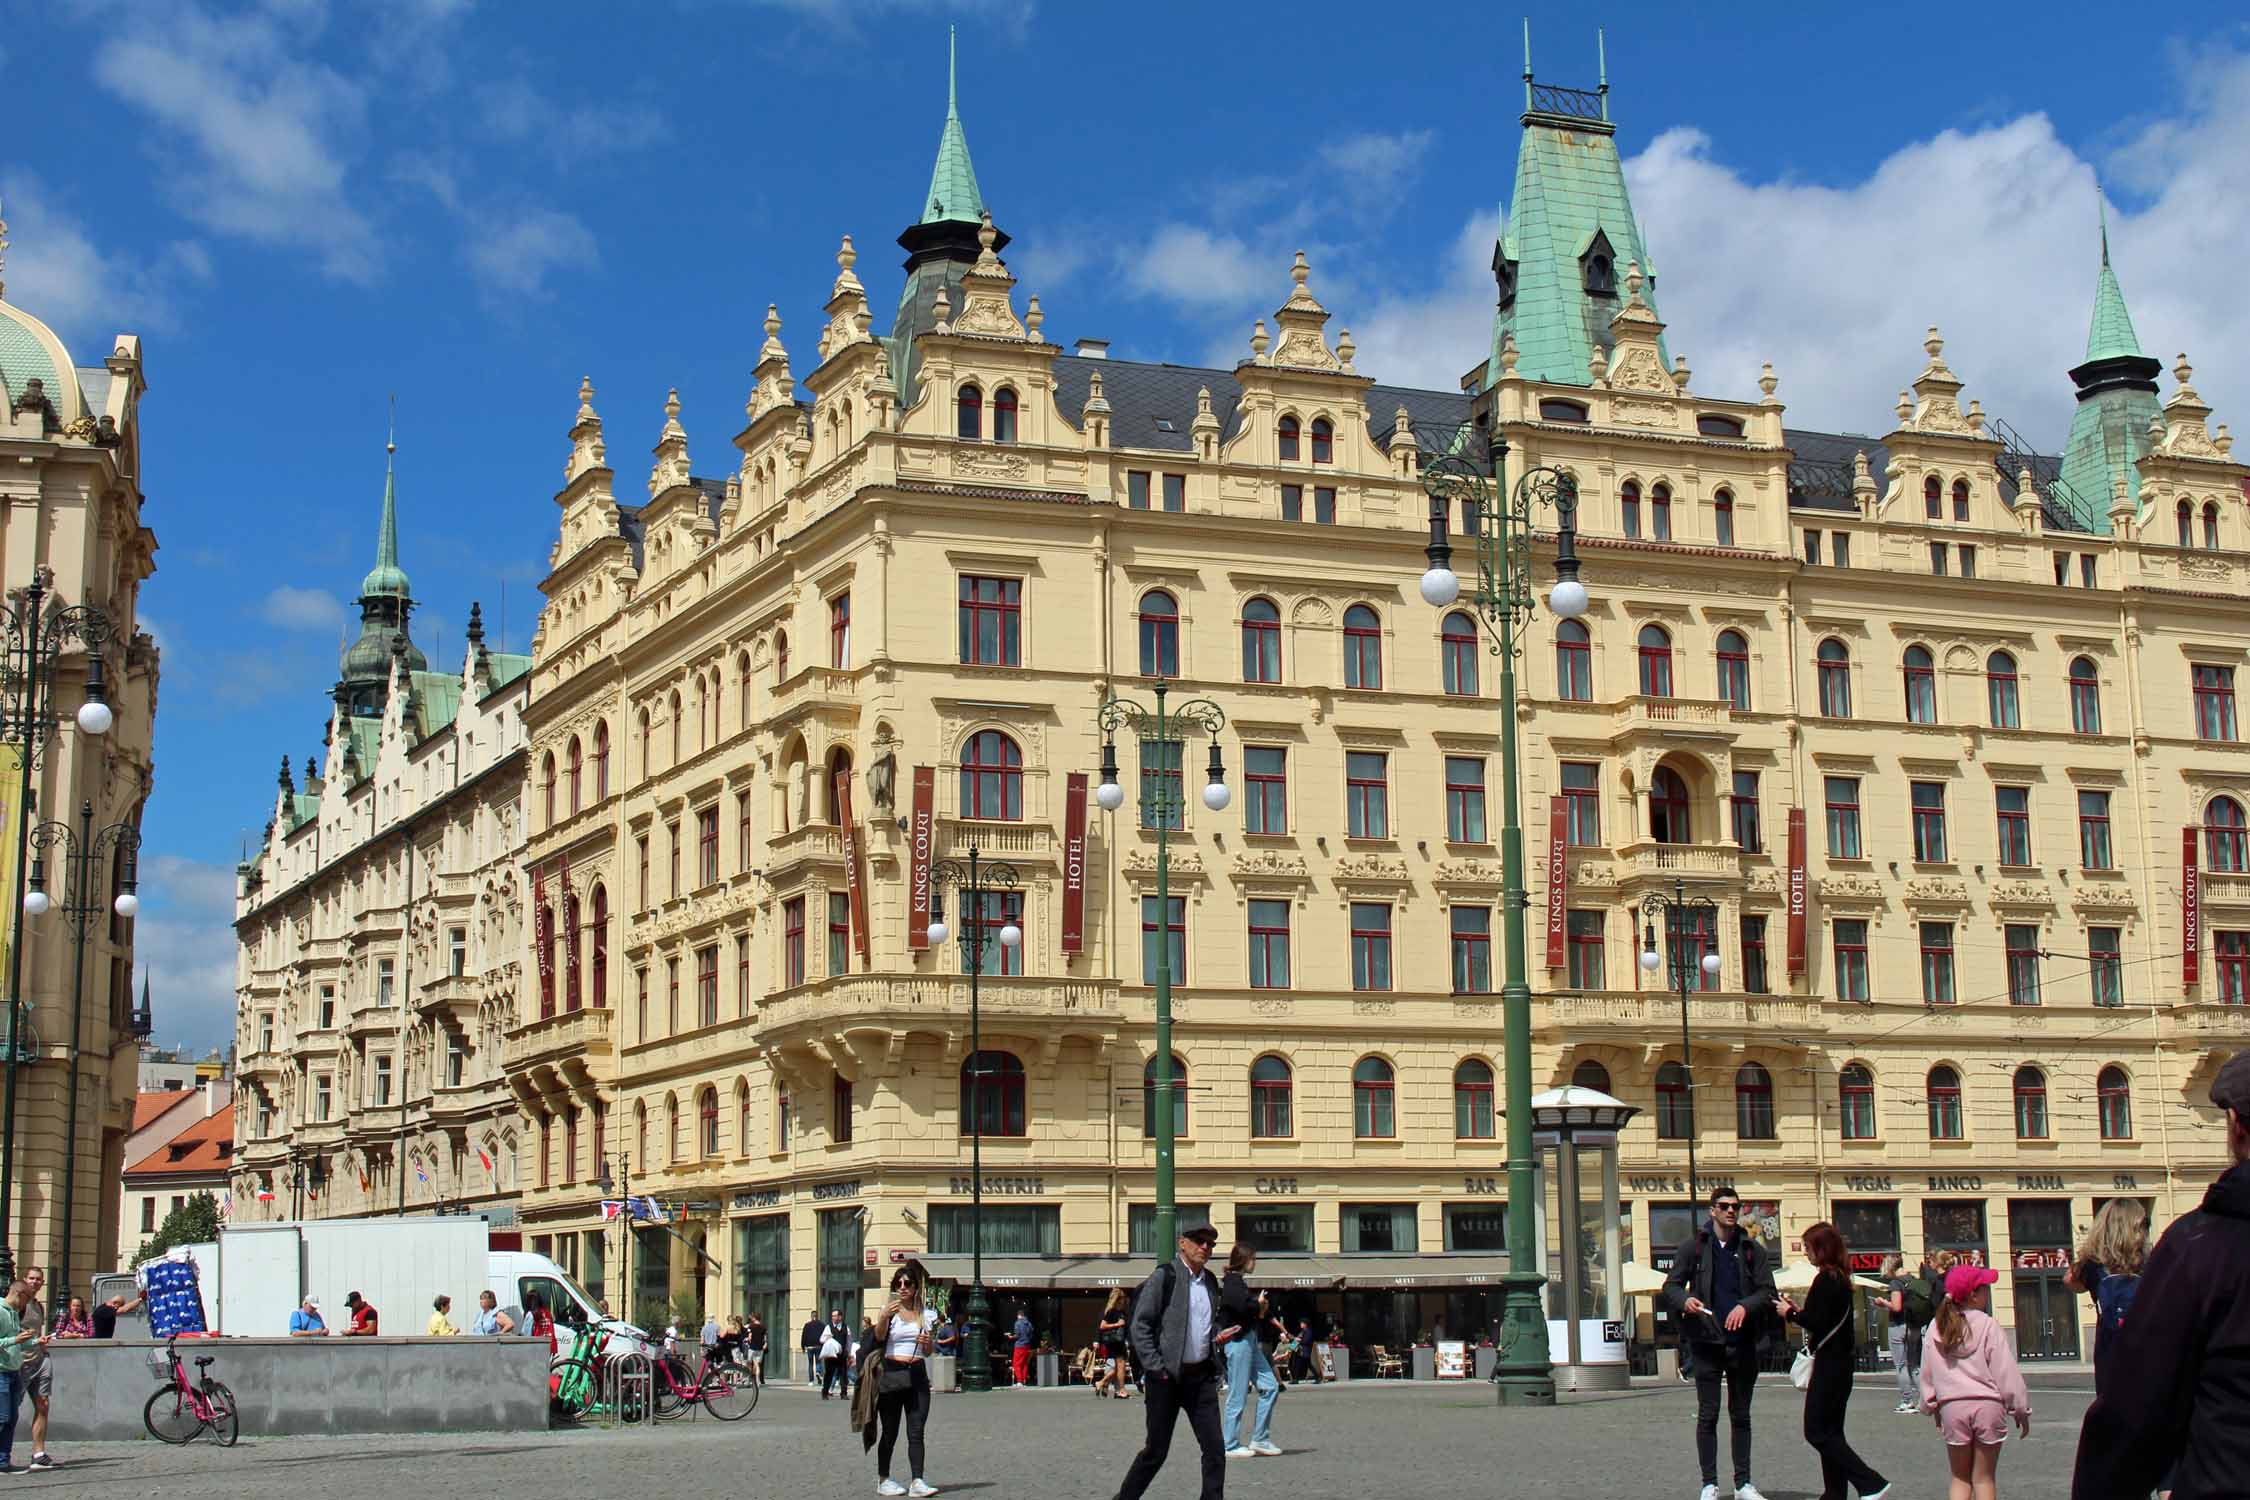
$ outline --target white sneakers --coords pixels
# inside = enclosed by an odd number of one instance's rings
[[[878,1484],[876,1493],[881,1496],[904,1496],[908,1493],[905,1487],[886,1475]]]
[[[1236,1446],[1226,1450],[1225,1454],[1226,1458],[1248,1458],[1258,1456],[1255,1450],[1248,1446]]]
[[[1767,1500],[1754,1484],[1746,1481],[1737,1487],[1735,1491],[1735,1500]]]
[[[923,1497],[935,1496],[940,1492],[920,1477],[913,1478],[910,1486],[902,1486],[896,1480],[886,1476],[879,1482],[876,1492],[879,1496],[893,1497],[898,1496]]]
[[[1914,1402],[1902,1400],[1894,1408],[1895,1413],[1916,1413],[1921,1410],[1920,1406]]]
[[[1699,1500],[1719,1500],[1720,1492],[1717,1485],[1713,1483],[1704,1485],[1699,1493]]]
[[[1269,1441],[1253,1441],[1250,1445],[1251,1451],[1260,1456],[1283,1456],[1283,1450]]]
[[[911,1483],[906,1493],[912,1497],[929,1497],[936,1496],[939,1492],[935,1487],[930,1485],[924,1480],[917,1476]]]

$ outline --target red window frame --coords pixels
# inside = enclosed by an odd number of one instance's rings
[[[1456,1139],[1493,1140],[1497,1134],[1496,1094],[1492,1066],[1479,1058],[1468,1058],[1457,1064],[1453,1075]],[[1481,1081],[1472,1076],[1464,1079],[1464,1072],[1472,1063],[1484,1071]]]
[[[597,722],[594,733],[595,801],[605,800],[609,793],[610,759],[610,738],[605,722]]]
[[[2203,549],[2213,551],[2219,550],[2219,510],[2215,503],[2206,502],[2202,510],[2203,536]]]
[[[2000,785],[1995,792],[1999,863],[2004,867],[2022,867],[2031,865],[2031,824],[2029,812],[2030,788]],[[2007,799],[2011,793],[2020,798],[2020,805],[2010,808]]]
[[[1379,751],[1346,751],[1348,833],[1350,837],[1389,838],[1387,786],[1388,755]],[[1376,775],[1364,774],[1367,761],[1374,761]]]
[[[1734,520],[1734,501],[1730,490],[1720,489],[1714,494],[1714,517],[1716,540],[1719,545],[1730,546],[1735,543]]]
[[[1719,697],[1736,710],[1747,711],[1751,708],[1751,688],[1748,643],[1741,633],[1730,629],[1719,634],[1716,651]]]
[[[1671,494],[1667,485],[1659,483],[1650,488],[1649,503],[1652,540],[1669,541],[1672,535],[1671,514]]]
[[[1673,697],[1672,640],[1668,633],[1657,625],[1644,626],[1637,636],[1638,684],[1642,697],[1667,698]]]
[[[1249,683],[1280,683],[1282,670],[1282,641],[1278,607],[1270,600],[1260,597],[1246,602],[1242,616],[1243,680]]]
[[[548,963],[540,966],[539,976],[540,1014],[542,1019],[551,1018],[556,1012],[556,986],[551,947],[548,951]],[[541,910],[552,934],[556,914],[551,906],[543,906]]]
[[[1838,999],[1865,1003],[1870,998],[1870,978],[1868,957],[1867,922],[1863,919],[1837,919],[1832,926],[1832,949]]]
[[[2223,930],[2212,933],[2217,975],[2217,999],[2222,1003],[2238,1005],[2250,1003],[2250,931]]]
[[[1246,746],[1244,752],[1244,774],[1246,786],[1245,819],[1247,832],[1258,834],[1283,834],[1287,832],[1287,770],[1286,747]],[[1280,757],[1280,771],[1253,769],[1252,755],[1268,751]],[[1279,817],[1273,816],[1278,805]]]
[[[718,1000],[718,947],[714,943],[697,950],[697,985],[699,1025],[703,1027],[715,1026],[719,1021]]]
[[[1567,975],[1572,989],[1597,989],[1606,986],[1606,912],[1596,910],[1572,909],[1566,915],[1566,938],[1568,954]],[[1581,923],[1583,917],[1593,917],[1592,923]]]
[[[2232,742],[2238,738],[2234,691],[2234,675],[2232,667],[2197,662],[2190,667],[2198,738],[2209,741]]]
[[[2044,1140],[2051,1136],[2051,1121],[2048,1105],[2047,1077],[2042,1069],[2028,1064],[2017,1069],[2012,1079],[2017,1139]]]
[[[1453,611],[1445,616],[1441,626],[1442,691],[1451,696],[1476,696],[1480,690],[1478,663],[1478,634],[1472,617],[1464,611]]]
[[[803,984],[806,978],[806,914],[804,897],[792,897],[784,903],[784,968],[785,984],[792,987]]]
[[[1022,817],[1022,753],[1015,741],[1001,730],[985,729],[972,736],[963,749],[959,770],[959,803],[960,817],[985,821],[1020,821]]]
[[[1345,657],[1345,687],[1355,690],[1377,691],[1383,688],[1381,618],[1374,609],[1364,604],[1354,604],[1346,610],[1343,630]]]
[[[2228,796],[2215,797],[2206,809],[2205,828],[2206,865],[2210,871],[2221,873],[2242,873],[2250,870],[2250,814],[2246,814],[2243,805]]]
[[[1629,538],[1638,538],[1640,534],[1641,489],[1637,482],[1627,481],[1620,487],[1620,513],[1622,534]]]
[[[718,1156],[720,1150],[719,1133],[720,1116],[716,1090],[707,1085],[699,1094],[697,1104],[699,1157],[706,1158]]]
[[[1654,841],[1670,844],[1692,844],[1692,798],[1684,779],[1670,766],[1659,766],[1651,777],[1649,790],[1650,836]]]
[[[1180,617],[1177,599],[1168,590],[1152,589],[1141,596],[1136,612],[1141,676],[1175,678],[1179,676],[1180,640]]]
[[[1448,841],[1481,844],[1490,842],[1486,817],[1484,763],[1480,756],[1444,756],[1447,833]],[[1455,779],[1465,775],[1467,767],[1474,767],[1475,780]]]
[[[583,753],[580,740],[574,734],[568,742],[567,759],[567,778],[569,811],[572,815],[578,813],[583,806],[582,795]]]
[[[992,402],[993,430],[993,442],[1012,443],[1018,440],[1018,426],[1019,404],[1016,392],[1010,386],[1003,386],[995,391]]]
[[[680,981],[681,965],[677,956],[667,959],[667,1028],[669,1033],[677,1034],[681,1028],[679,1022]]]
[[[1164,935],[1175,940],[1166,950],[1156,950],[1151,941],[1158,931],[1157,923],[1151,919],[1157,898],[1153,893],[1141,896],[1141,927],[1144,982],[1154,984],[1156,967],[1148,960],[1160,952],[1171,968],[1170,980],[1174,983],[1185,982],[1188,952],[1186,940],[1186,898],[1182,896],[1167,897],[1168,908]]]
[[[848,591],[832,597],[829,601],[829,630],[831,646],[831,667],[837,669],[847,669],[851,666],[850,654],[851,596]]]
[[[1576,621],[1561,621],[1557,627],[1555,641],[1557,668],[1557,696],[1562,701],[1590,701],[1592,668],[1590,633],[1584,625]]]
[[[1269,1053],[1254,1060],[1250,1079],[1252,1110],[1252,1139],[1289,1139],[1293,1134],[1293,1071],[1286,1059]],[[1259,1066],[1269,1062],[1277,1064],[1282,1072],[1279,1078],[1259,1076]]]
[[[1918,935],[1925,1005],[1952,1005],[1959,1000],[1953,922],[1918,922]]]
[[[777,685],[786,681],[790,675],[790,646],[787,633],[783,631],[776,634],[775,643],[775,681]],[[677,720],[675,715],[674,734],[674,752],[677,756]]]
[[[1251,958],[1250,966],[1251,986],[1255,988],[1286,989],[1291,985],[1291,928],[1287,900],[1271,898],[1253,898],[1248,905],[1247,932]],[[1281,907],[1282,917],[1281,925],[1261,924],[1258,919],[1260,906]],[[1280,961],[1279,983],[1275,982],[1275,959],[1278,953]]]
[[[2189,501],[2183,499],[2177,503],[2175,510],[2178,544],[2183,549],[2193,547],[2193,533],[2194,511]]]
[[[1353,1075],[1355,1139],[1388,1139],[1396,1137],[1396,1070],[1382,1058],[1363,1058],[1360,1063],[1355,1063]],[[1360,1077],[1361,1065],[1370,1061],[1375,1062],[1383,1070],[1380,1077]]]
[[[2102,1068],[2097,1075],[2098,1114],[2100,1134],[2103,1140],[2128,1140],[2132,1138],[2130,1078],[2121,1067],[2111,1064]]]
[[[751,1003],[750,966],[750,941],[747,934],[738,934],[735,939],[737,982],[738,1019],[746,1019],[750,1012]]]
[[[1658,1069],[1654,1085],[1659,1139],[1688,1139],[1693,1133],[1693,1108],[1688,1074],[1682,1064],[1673,1061],[1662,1064]]]
[[[963,574],[959,583],[960,651],[963,664],[1009,666],[1021,666],[1021,579]],[[992,627],[992,658],[985,658],[985,626],[989,620]]]
[[[1958,1071],[1950,1066],[1941,1064],[1932,1068],[1926,1078],[1926,1095],[1930,1138],[1934,1140],[1962,1140],[1964,1124],[1962,1090]],[[1949,1081],[1940,1081],[1941,1074]]]
[[[2069,688],[2071,697],[2073,730],[2078,733],[2099,733],[2101,723],[2099,681],[2090,658],[2074,658],[2069,671]]]
[[[848,973],[851,948],[850,910],[847,891],[832,891],[828,902],[827,921],[827,956],[833,973]]]
[[[2019,680],[2014,657],[2008,652],[1994,652],[1987,660],[1988,711],[1993,727],[2017,729],[2021,724]]]
[[[972,1133],[972,1117],[982,1126],[981,1135],[1017,1138],[1027,1136],[1026,1075],[1020,1059],[1008,1052],[987,1049],[964,1058],[960,1078],[961,1124],[963,1133]]]
[[[605,885],[597,884],[592,891],[591,958],[592,992],[591,1003],[597,1008],[606,1008],[608,1004],[608,905]]]
[[[1310,461],[1316,465],[1333,463],[1333,426],[1327,418],[1315,418],[1310,425]]]
[[[1351,944],[1353,963],[1353,990],[1364,992],[1388,991],[1395,986],[1395,973],[1391,960],[1395,912],[1389,903],[1351,902],[1350,906]],[[1381,912],[1381,926],[1361,926],[1363,912],[1371,923],[1375,912]]]
[[[1739,848],[1746,853],[1762,852],[1762,821],[1760,815],[1760,774],[1753,770],[1738,770],[1733,773],[1728,797],[1731,831]]]
[[[1969,485],[1965,479],[1956,479],[1953,483],[1951,491],[1952,507],[1952,517],[1955,522],[1964,523],[1970,519],[1969,505],[1970,493]]]
[[[1947,863],[1949,852],[1943,782],[1910,782],[1910,807],[1913,857],[1918,863]]]
[[[2108,792],[2080,790],[2079,795],[2079,824],[2082,867],[2091,870],[2107,870],[2116,868],[2114,845],[2111,836],[2110,801]],[[2097,865],[2090,860],[2098,840],[2103,861]]]
[[[1842,1138],[1849,1140],[1871,1140],[1877,1137],[1876,1091],[1871,1071],[1863,1064],[1854,1062],[1842,1069],[1839,1076],[1840,1123]]]
[[[981,388],[972,383],[961,387],[957,399],[957,438],[968,440],[981,440],[983,435],[982,410],[983,403]]]
[[[2041,989],[2038,962],[2040,951],[2037,924],[2003,923],[2003,939],[2009,1002],[2013,1005],[2037,1005],[2041,1003]]]
[[[1277,448],[1279,461],[1296,461],[1300,459],[1300,444],[1301,424],[1294,415],[1284,415],[1277,424]]]
[[[1024,892],[1020,890],[988,891],[983,892],[981,902],[964,904],[962,916],[965,927],[974,929],[981,935],[982,973],[987,975],[1022,976],[1027,938],[1012,949],[999,941],[1001,929],[1013,922],[1021,931],[1024,927]],[[968,972],[969,948],[962,945],[963,973]]]
[[[1491,907],[1463,904],[1449,908],[1450,960],[1454,994],[1487,994],[1492,992]],[[1468,913],[1481,914],[1485,924],[1481,930],[1461,925]]]
[[[558,775],[556,759],[551,751],[544,755],[542,763],[543,820],[546,827],[553,827],[556,821]]]
[[[1936,475],[1926,476],[1924,486],[1925,514],[1927,520],[1941,520],[1943,513],[1943,493],[1941,481]]]
[[[699,886],[709,886],[719,879],[719,820],[718,807],[714,804],[698,811],[698,840]]]
[[[1559,771],[1560,794],[1566,801],[1566,839],[1570,847],[1601,847],[1599,764],[1591,762],[1562,762]],[[1591,785],[1573,784],[1573,775],[1580,772],[1591,772]]]
[[[1737,1132],[1740,1139],[1775,1140],[1778,1134],[1774,1090],[1771,1074],[1762,1064],[1752,1061],[1743,1064],[1737,1069],[1734,1083]]]
[[[1769,992],[1770,978],[1767,962],[1767,920],[1765,914],[1749,914],[1741,917],[1739,925],[1739,945],[1742,955],[1744,989],[1747,993],[1762,994]]]
[[[748,792],[740,792],[736,797],[738,844],[738,868],[746,872],[753,867],[753,844],[751,810],[752,795]]]
[[[562,908],[562,924],[557,936],[563,950],[563,966],[565,981],[563,1003],[566,1011],[576,1011],[582,1007],[580,979],[580,899],[573,893],[565,897]]]
[[[1819,711],[1822,717],[1841,719],[1852,718],[1849,648],[1831,638],[1820,643],[1816,650],[1816,670]],[[1830,647],[1836,648],[1835,654],[1830,654]]]
[[[1933,724],[1937,721],[1937,698],[1934,659],[1925,647],[1909,647],[1902,660],[1908,723]]]

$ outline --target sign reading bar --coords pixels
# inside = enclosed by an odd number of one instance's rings
[[[853,944],[863,964],[871,962],[868,927],[866,881],[863,854],[863,835],[854,818],[851,794],[853,780],[848,774],[836,782],[833,791],[844,844],[847,889]]]
[[[910,831],[910,916],[908,935],[910,949],[919,951],[929,947],[927,930],[931,920],[932,895],[931,874],[934,833],[934,767],[918,766],[914,768]]]
[[[2182,829],[2182,907],[2183,935],[2181,959],[2181,977],[2183,985],[2192,986],[2198,984],[2201,942],[2200,877],[2195,827],[2187,826]]]
[[[1567,853],[1568,803],[1565,797],[1558,795],[1551,798],[1548,874],[1549,878],[1546,908],[1546,965],[1550,970],[1564,968],[1566,960],[1567,910]]]
[[[1083,951],[1086,865],[1087,777],[1084,772],[1073,772],[1067,777],[1062,934],[1061,943],[1063,953],[1074,954]]]
[[[1806,820],[1803,808],[1791,808],[1788,814],[1787,940],[1788,950],[1788,973],[1792,978],[1806,973],[1807,884]]]

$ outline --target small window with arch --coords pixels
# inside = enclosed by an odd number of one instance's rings
[[[982,440],[983,395],[979,386],[971,382],[961,387],[957,399],[957,438],[969,440]]]

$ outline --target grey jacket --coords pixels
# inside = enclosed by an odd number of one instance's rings
[[[1192,1301],[1190,1276],[1176,1257],[1170,1264],[1173,1274],[1167,1277],[1162,1266],[1144,1282],[1134,1299],[1128,1323],[1128,1335],[1135,1357],[1143,1371],[1177,1378],[1182,1367]],[[1220,1310],[1221,1287],[1207,1268],[1199,1275],[1208,1293],[1213,1339],[1223,1325]],[[1209,1353],[1215,1359],[1219,1348],[1214,1342]],[[1166,1289],[1168,1282],[1173,1288],[1167,1302]]]

